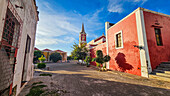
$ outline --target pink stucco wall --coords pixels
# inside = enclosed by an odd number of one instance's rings
[[[139,45],[138,40],[137,29],[136,22],[136,18],[135,13],[125,19],[108,30],[108,41],[109,55],[111,56],[110,65],[110,69],[120,71],[137,75],[141,75],[141,69],[140,58],[139,49],[133,46],[135,45]],[[124,47],[120,49],[116,49],[115,46],[115,33],[120,32],[118,31],[122,31],[123,37],[123,45]]]
[[[170,61],[170,38],[169,40],[170,36],[170,17],[165,16],[152,13],[144,11],[143,14],[144,12],[144,19],[146,32],[148,45],[149,52],[150,58],[152,69],[155,69],[161,62]],[[151,26],[154,25],[156,20],[157,20],[160,25],[158,26],[162,26],[161,31],[162,38],[163,44],[163,46],[157,46],[155,35],[154,27]]]

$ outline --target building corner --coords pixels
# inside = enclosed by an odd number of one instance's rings
[[[148,47],[146,33],[144,19],[143,13],[143,9],[139,7],[137,11],[135,12],[136,18],[137,31],[139,44],[138,46],[142,48],[143,49],[139,49],[140,53],[140,57],[141,69],[141,76],[149,78],[147,77],[149,76],[148,74],[152,72],[152,70],[150,60]]]

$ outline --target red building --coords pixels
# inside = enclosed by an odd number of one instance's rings
[[[38,48],[34,47],[34,51],[40,51]]]
[[[97,46],[92,45],[90,48],[90,55],[95,58],[95,54],[96,50],[103,50],[103,53],[106,54],[110,55],[111,59],[107,64],[108,69],[120,71],[137,75],[141,76],[148,77],[148,73],[150,73],[155,69],[156,69],[159,64],[161,64],[161,62],[165,62],[170,61],[170,40],[168,39],[170,36],[170,27],[169,29],[170,21],[170,16],[160,13],[152,11],[142,8],[138,8],[127,16],[115,24],[112,24],[108,22],[105,23],[106,38],[106,42],[100,43],[102,44],[97,44]],[[90,64],[94,64],[93,62]]]

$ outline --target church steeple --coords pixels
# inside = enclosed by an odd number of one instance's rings
[[[79,35],[79,46],[83,45],[81,44],[86,44],[86,35],[84,27],[84,23],[82,23],[82,27],[81,31]]]
[[[84,27],[84,23],[82,23],[82,28],[81,33],[85,33]]]
[[[102,36],[105,36],[103,32]]]

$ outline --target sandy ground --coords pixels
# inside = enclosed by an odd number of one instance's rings
[[[34,78],[30,81],[28,83],[18,96],[24,96],[29,93],[30,88],[31,88],[33,83],[41,81],[45,83],[42,84],[49,86],[43,89],[49,91],[54,91],[58,93],[62,96],[170,96],[170,82],[148,79],[146,78],[134,75],[121,72],[113,71],[102,72],[96,71],[96,68],[92,67],[81,66],[81,65],[70,63],[50,63],[46,66],[49,67],[49,70],[43,70],[35,69]],[[53,75],[51,76],[40,76],[38,75],[43,73],[49,73]],[[54,96],[52,95],[47,95],[50,96]]]

